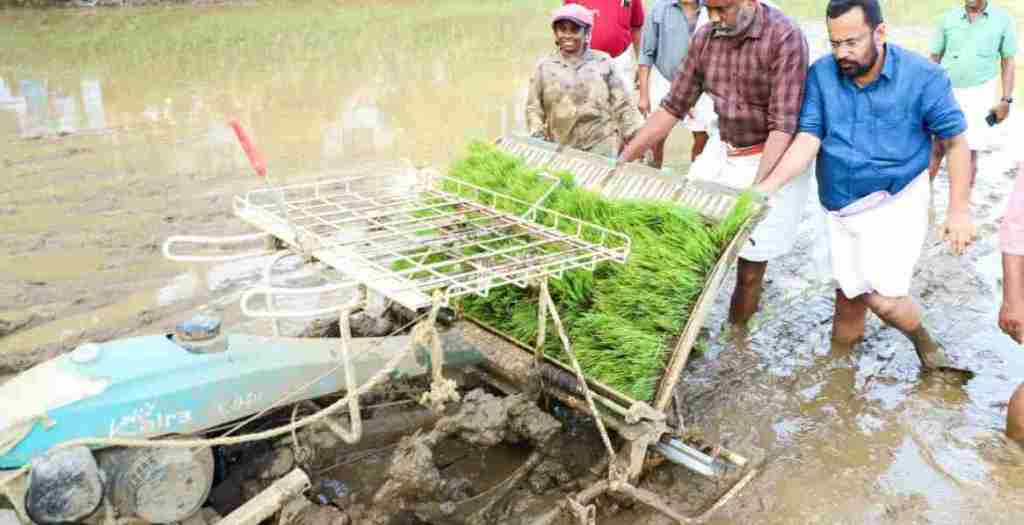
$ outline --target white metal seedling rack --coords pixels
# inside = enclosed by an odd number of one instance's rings
[[[445,300],[470,294],[486,295],[493,287],[510,285],[523,286],[549,276],[557,277],[567,270],[595,267],[600,262],[626,262],[632,241],[625,235],[461,180],[419,170],[412,184],[391,184],[381,188],[369,175],[256,190],[235,198],[234,211],[238,217],[296,249],[330,266],[360,284],[414,311],[430,305],[433,291],[441,290]]]

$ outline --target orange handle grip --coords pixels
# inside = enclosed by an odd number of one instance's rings
[[[246,155],[252,167],[258,176],[262,177],[266,177],[266,163],[259,151],[255,147],[237,120],[233,120],[229,123],[232,128]]]

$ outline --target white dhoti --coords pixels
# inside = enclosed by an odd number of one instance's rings
[[[967,130],[965,135],[970,151],[986,151],[990,149],[993,134],[992,129],[985,120],[990,111],[998,100],[998,76],[981,85],[965,88],[954,88],[953,93],[965,116],[967,124]]]
[[[681,123],[689,130],[695,132],[706,132],[710,133],[713,129],[717,129],[717,116],[714,111],[713,101],[707,94],[702,94],[690,112],[692,117],[688,115]],[[668,93],[671,87],[671,81],[663,76],[657,69],[652,67],[649,77],[649,90],[652,112],[658,109],[662,100]]]
[[[930,189],[927,174],[923,174],[894,196],[880,191],[863,198],[837,212],[827,212],[825,216],[830,252],[831,274],[836,284],[848,298],[853,298],[873,291],[885,297],[904,297],[909,295],[911,279],[928,231],[928,216]]]
[[[795,243],[800,219],[807,202],[810,176],[806,171],[790,181],[776,193],[772,200],[772,205],[767,214],[752,232],[748,244],[740,251],[739,256],[747,261],[760,262],[767,261],[788,253]],[[732,148],[713,136],[702,153],[692,164],[688,175],[691,179],[715,182],[743,190],[749,189],[754,183],[762,154],[734,156],[728,154]]]
[[[613,67],[619,74],[626,87],[626,93],[632,97],[635,93],[636,76],[638,67],[632,44],[622,53],[616,57],[612,58],[612,63]]]

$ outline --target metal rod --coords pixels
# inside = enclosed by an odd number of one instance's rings
[[[660,442],[652,445],[652,450],[656,451],[670,461],[676,464],[709,478],[716,479],[720,476],[721,472],[713,464],[713,460],[709,457],[689,447],[685,450]]]
[[[286,503],[291,499],[299,495],[311,486],[309,477],[300,469],[296,468],[222,519],[216,525],[257,525],[274,514]]]

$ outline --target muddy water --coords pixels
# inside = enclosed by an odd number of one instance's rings
[[[526,85],[535,60],[551,46],[540,2],[506,3],[493,9],[459,1],[437,10],[433,2],[401,1],[387,2],[311,3],[301,10],[279,5],[91,10],[0,10],[0,26],[14,28],[13,52],[0,61],[0,243],[0,318],[26,327],[0,341],[0,349],[18,351],[111,336],[145,320],[159,320],[169,308],[209,299],[216,285],[209,266],[167,262],[159,251],[164,238],[173,234],[233,234],[248,230],[231,219],[230,196],[262,185],[249,168],[227,122],[238,118],[266,159],[273,184],[373,161],[411,159],[418,164],[443,165],[472,138],[488,139],[523,129]],[[222,267],[214,272],[236,274],[231,281],[252,277],[254,268]],[[49,51],[33,53],[37,44]],[[79,32],[84,23],[94,31]]]
[[[525,87],[533,62],[551,45],[542,14],[553,1],[501,2],[489,7],[399,0],[392,2],[312,3],[299,16],[290,8],[262,5],[86,11],[0,11],[0,25],[56,41],[35,54],[32,38],[24,38],[0,66],[0,319],[26,326],[0,340],[0,352],[12,354],[138,331],[165,329],[174,312],[211,298],[228,296],[258,275],[258,264],[187,265],[166,262],[159,253],[162,240],[172,234],[239,233],[246,229],[230,217],[230,194],[263,186],[250,171],[225,121],[239,117],[265,155],[275,184],[363,162],[404,158],[443,166],[471,138],[487,138],[522,130]],[[816,277],[821,235],[814,212],[808,212],[796,254],[771,266],[764,310],[749,343],[736,346],[719,337],[729,290],[725,288],[708,323],[712,352],[693,363],[681,388],[689,400],[689,422],[761,463],[763,472],[714,523],[1019,523],[1024,520],[1024,455],[999,437],[1008,394],[1024,377],[1024,353],[997,331],[999,257],[993,231],[1012,180],[1006,151],[984,157],[973,206],[984,235],[966,257],[954,258],[930,240],[913,289],[939,338],[979,375],[965,387],[922,375],[906,341],[873,319],[865,343],[850,351],[831,351],[828,340],[832,293]],[[676,469],[649,481],[682,509],[697,510],[724,487]],[[660,517],[638,512],[614,518],[617,522],[663,523]],[[819,49],[825,38],[820,24],[807,23],[809,38]],[[928,31],[907,27],[895,37],[918,40]],[[79,30],[85,24],[104,36],[91,38]],[[948,191],[941,181],[936,189],[940,204]],[[669,155],[685,157],[685,143]]]
[[[998,135],[998,149],[981,157],[978,181],[972,196],[972,212],[981,237],[962,258],[952,255],[932,232],[916,272],[912,295],[926,310],[925,323],[956,359],[978,373],[966,386],[941,376],[922,374],[911,345],[902,335],[871,317],[865,342],[852,349],[832,348],[830,341],[833,292],[823,279],[827,269],[820,208],[810,201],[793,254],[769,265],[763,311],[755,317],[750,339],[734,343],[722,332],[731,286],[725,286],[706,325],[712,351],[692,363],[681,390],[687,399],[690,423],[758,460],[763,470],[754,483],[710,523],[1022,523],[1024,506],[1018,495],[1024,486],[1024,449],[1003,439],[1006,399],[1024,377],[1024,351],[996,327],[1001,291],[1001,267],[996,227],[1017,174],[1015,162],[1022,134],[1019,115]],[[679,505],[695,513],[728,487],[683,475],[651,483],[661,491],[678,495]],[[948,199],[948,179],[943,172],[933,189],[940,222]],[[820,23],[805,23],[813,54],[823,52],[824,29]],[[891,38],[913,41],[922,31],[918,28],[896,28]],[[617,518],[626,524],[642,515],[627,514]],[[649,523],[669,523],[658,516]]]

